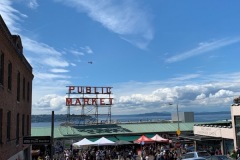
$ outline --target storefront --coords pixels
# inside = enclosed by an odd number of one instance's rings
[[[240,104],[233,104],[231,108],[231,115],[233,128],[234,136],[234,143],[235,149],[240,146]]]
[[[184,139],[192,140],[194,143],[194,150],[207,150],[214,154],[214,152],[218,151],[223,154],[228,154],[232,152],[237,149],[240,145],[240,104],[236,103],[231,106],[231,120],[222,121],[210,123],[202,124],[196,124],[194,125],[193,130],[194,135],[190,136],[185,136],[183,135],[179,136]]]

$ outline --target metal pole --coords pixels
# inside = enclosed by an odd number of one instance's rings
[[[54,151],[53,152],[54,148],[54,111],[52,111],[52,115],[51,126],[51,156],[50,154],[51,159],[53,159],[53,155]]]
[[[178,124],[178,130],[180,130],[179,123],[179,114],[178,107],[178,103],[177,106],[177,112]]]
[[[177,111],[178,125],[178,131],[177,132],[179,133],[180,132],[179,119],[179,115],[178,106],[178,102],[177,105]],[[178,148],[179,152],[178,153],[178,157],[179,157],[183,156],[181,154],[181,148]],[[181,134],[178,134],[178,141],[179,141],[179,135]]]

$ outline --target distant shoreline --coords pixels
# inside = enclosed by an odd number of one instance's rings
[[[172,112],[150,112],[150,113],[134,114],[126,114],[120,115],[122,114],[118,115],[112,114],[114,116],[134,116],[149,115],[171,115]],[[185,112],[194,112],[194,115],[201,115],[205,114],[203,115],[210,114],[216,114],[214,113],[218,114],[222,114],[220,113],[224,114],[229,113],[230,115],[230,111],[222,111],[206,112],[202,112],[186,111],[182,111]],[[51,116],[51,114],[42,114],[36,115],[32,114],[32,116],[44,116],[46,115]],[[66,114],[54,114],[57,115],[68,115]]]
[[[154,121],[165,120],[171,120],[171,113],[169,112],[153,112],[151,113],[138,114],[126,115],[111,115],[111,119],[114,121],[126,122],[129,121],[133,122],[134,121],[151,121],[156,120]],[[216,112],[194,112],[195,121],[197,122],[202,121],[207,121],[222,120],[231,119],[231,115],[230,111],[220,111]],[[32,123],[45,122],[51,122],[52,118],[52,115],[32,115],[32,120],[31,118]],[[67,120],[67,114],[55,114],[54,117],[54,121],[57,122],[66,122]],[[71,121],[79,121],[80,118],[76,116],[72,116],[74,117],[71,117]],[[103,116],[99,116],[100,121],[101,120],[105,120],[106,116],[107,115]]]

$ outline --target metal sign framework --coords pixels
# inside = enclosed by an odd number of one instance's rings
[[[97,124],[107,123],[111,123],[111,109],[113,102],[113,98],[111,97],[112,93],[111,91],[112,87],[99,87],[79,86],[67,86],[68,89],[66,101],[67,111],[67,122],[72,122],[74,118],[78,120],[78,125]],[[71,111],[73,107],[80,110],[80,113],[75,113],[75,110],[72,114]]]

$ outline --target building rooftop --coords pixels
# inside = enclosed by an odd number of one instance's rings
[[[176,133],[178,127],[178,123],[154,123],[148,122],[150,123],[130,123],[110,124],[88,125],[83,126],[66,124],[66,125],[55,126],[54,129],[54,138],[57,139],[80,138],[90,137],[111,136],[121,136],[130,135],[134,136],[144,134],[165,133]],[[31,136],[51,136],[51,126],[47,127],[33,127],[31,131]],[[191,132],[193,131],[193,127],[196,122],[190,122],[186,123],[179,123],[181,133],[187,132]],[[196,124],[202,124],[200,122]],[[206,122],[203,123],[206,124]]]

